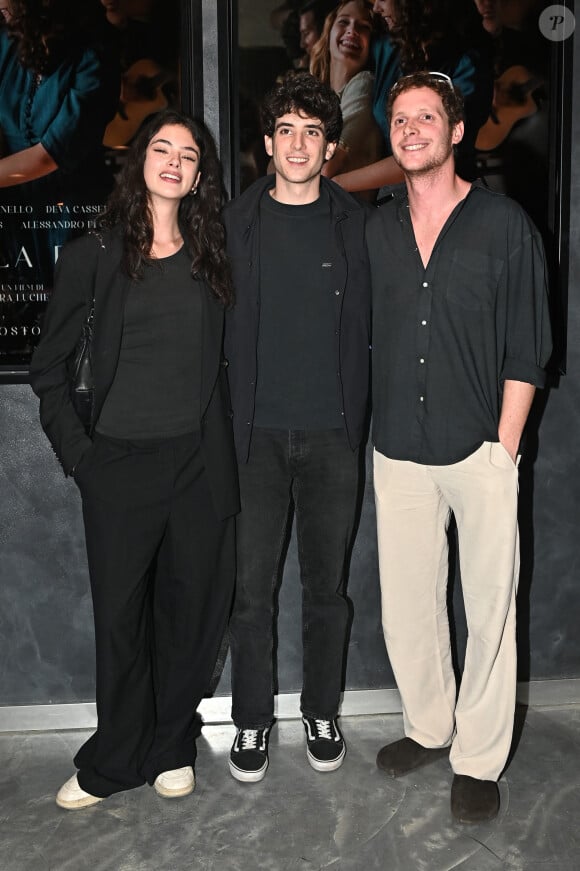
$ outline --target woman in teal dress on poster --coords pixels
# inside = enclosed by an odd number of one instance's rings
[[[115,113],[119,99],[120,79],[118,59],[111,50],[107,22],[98,0],[0,0],[0,11],[4,19],[0,24],[0,217],[3,229],[0,256],[3,283],[10,285],[26,284],[51,289],[54,264],[60,247],[70,237],[86,230],[96,218],[95,208],[104,202],[112,186],[112,173],[106,164],[102,141],[106,126]],[[12,317],[31,323],[31,313],[3,307],[1,318],[6,325]]]

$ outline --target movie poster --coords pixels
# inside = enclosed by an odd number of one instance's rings
[[[389,90],[399,76],[424,68],[445,72],[465,94],[465,135],[457,153],[457,171],[467,179],[481,178],[488,187],[511,196],[523,205],[547,238],[548,232],[550,100],[552,89],[550,70],[552,43],[542,28],[540,14],[545,4],[539,0],[474,0],[467,2],[438,0],[427,7],[421,19],[416,0],[395,0],[375,7],[345,0],[239,0],[240,96],[240,157],[242,190],[267,170],[259,112],[260,101],[271,85],[289,70],[308,70],[335,89],[341,100],[344,124],[339,147],[322,172],[346,189],[374,201],[402,178],[391,155],[385,108]],[[384,159],[381,189],[372,187],[364,167]],[[345,21],[350,21],[358,36],[348,50],[338,47]],[[429,36],[424,31],[429,25],[434,29]]]
[[[0,21],[0,373],[26,372],[33,351],[41,336],[44,311],[52,293],[54,269],[63,245],[70,239],[94,229],[131,142],[143,120],[168,105],[179,105],[179,0],[71,0],[46,0],[50,15],[24,0],[5,0]]]

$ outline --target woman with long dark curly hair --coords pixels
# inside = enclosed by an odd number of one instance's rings
[[[78,772],[58,791],[57,803],[68,810],[89,806],[116,792],[149,783],[164,797],[187,795],[194,787],[195,740],[199,730],[196,708],[210,682],[228,614],[233,587],[232,517],[238,510],[237,474],[233,450],[230,404],[222,348],[224,310],[234,301],[220,215],[222,192],[220,169],[213,140],[203,124],[175,111],[166,110],[153,116],[137,134],[97,232],[68,243],[57,262],[54,292],[30,370],[32,387],[40,398],[40,420],[66,474],[73,476],[81,492],[95,621],[98,729],[74,757]],[[94,396],[91,423],[86,431],[70,398],[67,365],[92,303],[94,307],[92,354]]]

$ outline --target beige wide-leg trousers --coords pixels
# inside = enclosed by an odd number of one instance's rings
[[[516,695],[516,591],[519,572],[519,542],[517,520],[518,469],[501,443],[486,442],[463,461],[448,466],[430,466],[390,459],[374,450],[374,473],[383,627],[388,654],[402,699],[405,734],[427,748],[451,745],[450,760],[453,772],[484,780],[498,780],[505,764],[511,744]],[[452,511],[455,517],[458,533],[461,579],[468,632],[464,669],[457,701],[451,655],[446,596],[448,576],[448,549],[446,533]]]

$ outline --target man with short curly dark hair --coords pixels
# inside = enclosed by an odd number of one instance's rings
[[[289,517],[295,513],[302,586],[303,680],[301,703],[309,764],[320,773],[338,769],[345,756],[345,744],[337,723],[349,619],[346,595],[347,569],[362,492],[361,450],[365,440],[368,395],[370,286],[364,235],[366,207],[321,175],[323,163],[333,155],[341,130],[341,113],[337,94],[306,72],[288,75],[264,100],[263,113],[266,151],[272,159],[275,175],[258,180],[225,210],[228,251],[232,261],[236,303],[227,317],[225,346],[232,399],[234,429],[239,465],[242,508],[237,524],[237,586],[230,626],[232,666],[232,716],[237,730],[230,757],[230,771],[239,782],[260,782],[268,767],[268,736],[274,719],[273,672],[274,593],[282,568]]]
[[[285,76],[283,80],[268,92],[262,103],[261,111],[263,132],[269,138],[273,137],[277,120],[288,113],[303,114],[316,119],[323,125],[326,142],[334,145],[338,142],[342,129],[342,116],[339,97],[330,89],[320,87],[320,82],[308,73],[291,73]]]

